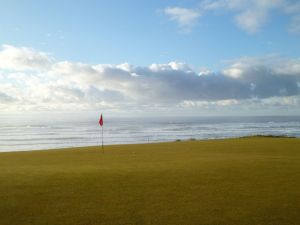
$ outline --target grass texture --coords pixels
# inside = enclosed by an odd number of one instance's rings
[[[300,223],[300,139],[283,138],[251,137],[233,139],[146,144],[106,146],[103,153],[101,147],[87,147],[56,150],[0,153],[0,225],[112,225],[169,225],[277,225],[295,225]]]

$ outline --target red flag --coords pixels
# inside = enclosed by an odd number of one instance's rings
[[[103,118],[101,113],[101,116],[99,120],[100,127],[101,126],[103,126]]]

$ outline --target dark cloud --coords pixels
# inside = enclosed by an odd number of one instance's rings
[[[294,96],[300,94],[299,81],[300,83],[300,75],[289,75],[277,73],[274,69],[264,66],[247,65],[246,67],[238,68],[241,75],[238,77],[231,76],[227,73],[212,73],[208,75],[199,75],[194,72],[187,71],[159,69],[153,70],[148,67],[138,67],[134,68],[130,71],[126,71],[116,68],[110,69],[108,74],[105,69],[94,78],[97,83],[109,84],[110,88],[118,90],[125,95],[129,95],[141,100],[147,99],[156,102],[166,101],[177,102],[185,100],[204,100],[209,101],[214,100],[237,99],[266,98],[280,96]],[[135,76],[130,75],[135,74]]]
[[[16,99],[4,93],[0,92],[0,103],[6,103],[15,102],[16,100]]]

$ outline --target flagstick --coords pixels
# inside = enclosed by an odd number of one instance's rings
[[[102,148],[104,154],[104,150],[103,139],[103,119],[102,114],[101,112],[101,116],[99,120],[99,125],[101,126],[102,130]]]
[[[103,125],[102,127],[102,148],[104,154],[104,152],[103,139]]]

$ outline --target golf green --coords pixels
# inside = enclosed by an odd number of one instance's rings
[[[167,143],[123,145],[106,146],[103,153],[101,147],[88,147],[38,151],[0,153],[0,225],[45,225],[108,225],[112,224],[123,225],[127,224],[182,225],[236,225],[295,225],[300,223],[300,139],[292,138],[250,137],[233,139],[198,141],[186,141]]]

